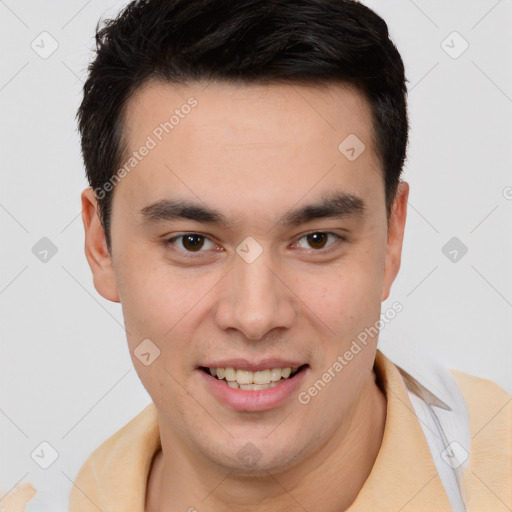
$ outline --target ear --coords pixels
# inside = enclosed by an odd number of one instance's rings
[[[99,211],[96,197],[92,188],[89,187],[83,191],[81,196],[82,206],[82,217],[85,233],[85,254],[92,272],[94,285],[99,294],[106,299],[115,302],[120,302],[111,256],[107,248],[105,233],[99,215]]]
[[[393,283],[400,268],[402,248],[407,213],[407,209],[409,190],[409,186],[407,182],[401,181],[400,180],[392,207],[389,220],[387,250],[386,255],[383,285],[381,301],[387,300]]]

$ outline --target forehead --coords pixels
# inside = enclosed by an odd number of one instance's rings
[[[128,141],[134,142],[134,138],[142,132],[152,131],[160,124],[170,120],[174,112],[173,130],[181,124],[180,131],[188,126],[189,130],[216,126],[222,129],[222,137],[229,136],[233,143],[260,142],[276,144],[292,135],[299,139],[304,137],[306,129],[313,136],[330,130],[340,136],[345,132],[356,133],[369,144],[373,144],[372,118],[370,105],[362,93],[354,87],[347,84],[300,85],[283,83],[263,84],[237,84],[228,82],[192,83],[187,85],[151,80],[138,89],[127,102],[123,124],[124,132]],[[197,101],[197,106],[189,109],[192,98]],[[280,129],[283,125],[287,125],[287,131],[283,133]],[[287,124],[292,121],[303,121],[299,124]],[[180,122],[188,117],[186,124]],[[240,132],[242,125],[246,130]]]
[[[123,128],[127,152],[124,156],[124,162],[145,146],[151,147],[129,172],[129,176],[117,188],[127,188],[136,207],[144,207],[143,202],[156,201],[176,194],[192,196],[217,208],[238,203],[241,208],[249,196],[253,201],[267,199],[269,208],[288,200],[292,205],[306,195],[319,196],[331,189],[345,188],[347,192],[368,197],[384,193],[380,161],[375,150],[371,110],[365,97],[352,87],[336,84],[318,86],[290,84],[248,85],[215,82],[208,84],[177,85],[153,80],[140,88],[128,102],[125,112]]]

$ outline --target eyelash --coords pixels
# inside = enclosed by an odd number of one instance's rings
[[[325,231],[311,231],[301,236],[294,245],[298,244],[302,240],[306,238],[310,235],[316,234],[331,235],[337,239],[326,248],[305,250],[309,253],[326,254],[334,250],[333,246],[336,246],[343,242],[347,242],[347,238],[336,233]],[[181,239],[187,236],[199,236],[213,243],[216,243],[203,233],[189,232],[185,232],[180,235],[177,235],[163,241],[164,246],[172,245],[176,240]],[[200,250],[196,252],[180,249],[176,249],[179,253],[186,254],[190,258],[200,257],[200,253],[208,252]]]

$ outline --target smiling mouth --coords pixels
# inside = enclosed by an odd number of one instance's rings
[[[212,368],[200,367],[201,370],[234,389],[249,390],[255,391],[268,389],[276,386],[283,381],[290,379],[305,369],[309,365],[305,364],[299,367],[289,368],[276,368],[257,371],[250,371],[232,368]]]

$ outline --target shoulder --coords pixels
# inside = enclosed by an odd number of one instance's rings
[[[474,435],[487,424],[501,425],[510,424],[512,420],[512,396],[506,391],[494,382],[488,379],[474,376],[457,370],[450,370],[456,381],[462,393],[470,411],[471,427],[472,436]],[[512,436],[512,431],[509,431]]]
[[[463,372],[451,370],[468,406],[470,419],[471,451],[469,466],[465,472],[465,481],[470,493],[470,505],[476,510],[490,510],[489,505],[493,506],[492,510],[508,510],[512,509],[512,447],[512,395],[491,380],[474,376]]]
[[[450,370],[454,377],[463,395],[469,409],[471,441],[472,449],[477,449],[481,451],[498,451],[512,460],[512,395],[491,380],[474,376],[460,371]]]
[[[139,498],[141,478],[145,478],[143,473],[148,469],[148,464],[160,444],[157,410],[154,403],[150,403],[147,407],[95,449],[82,466],[77,475],[70,495],[69,506],[70,512],[98,510],[90,505],[93,501],[97,506],[103,506],[107,508],[118,499],[119,489],[125,489],[123,496],[129,502],[136,502]]]
[[[103,467],[107,467],[112,464],[119,465],[123,458],[128,457],[133,454],[133,444],[135,440],[141,441],[152,432],[157,424],[157,417],[155,405],[151,403],[136,416],[107,439],[93,451],[84,465],[99,464]],[[126,450],[131,447],[132,450]]]

